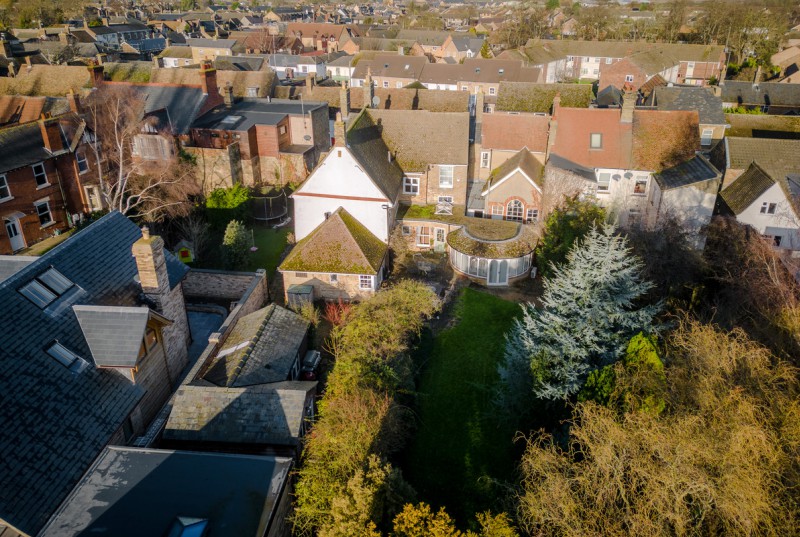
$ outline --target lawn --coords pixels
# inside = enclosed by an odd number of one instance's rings
[[[254,271],[260,268],[266,269],[267,277],[271,279],[281,259],[281,255],[287,244],[286,239],[290,229],[286,227],[275,229],[257,225],[248,228],[253,230],[252,236],[254,244],[258,249],[254,252],[248,252],[248,263],[241,267],[237,267],[233,270],[248,271]],[[220,244],[222,240],[222,234],[213,236],[206,257],[197,263],[197,268],[214,269],[224,269],[225,265]]]
[[[512,439],[515,431],[497,422],[491,402],[491,390],[498,378],[496,368],[503,354],[504,336],[520,311],[518,304],[500,299],[484,292],[465,289],[455,305],[456,325],[441,332],[434,338],[423,338],[417,353],[417,359],[426,360],[419,383],[419,428],[404,460],[404,473],[419,494],[419,499],[437,507],[444,506],[462,527],[474,519],[474,514],[491,508],[497,511],[497,500],[502,491],[495,483],[513,481],[515,462]]]

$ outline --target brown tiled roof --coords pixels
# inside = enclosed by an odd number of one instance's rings
[[[550,113],[556,93],[560,95],[561,106],[575,108],[588,108],[593,99],[591,84],[546,84],[514,82],[501,82],[497,98],[497,110],[539,113]]]
[[[721,191],[720,195],[730,209],[736,214],[740,214],[749,207],[752,203],[775,183],[768,173],[760,167],[757,163],[753,162],[746,171],[729,186]]]
[[[376,109],[405,110],[427,110],[433,112],[459,112],[467,110],[469,102],[469,94],[465,92],[399,88],[374,88],[374,94],[379,100]],[[310,91],[304,86],[276,86],[275,91],[275,98],[297,98],[301,95],[307,100],[325,101],[331,108],[340,108],[340,87],[329,87],[317,86]],[[350,103],[351,109],[360,109],[364,102],[364,88],[358,87],[350,87]]]
[[[381,110],[369,110],[368,113],[381,128],[381,134],[385,143],[395,156],[404,172],[421,172],[427,170],[428,165],[439,164],[468,165],[469,159],[469,112],[453,113],[438,113],[425,111]]]
[[[500,113],[482,114],[481,143],[483,149],[512,150],[519,150],[526,147],[529,151],[545,153],[547,146],[549,123],[549,116],[522,115],[512,115]]]
[[[279,268],[283,271],[295,271],[325,273],[356,274],[376,274],[382,265],[388,246],[373,234],[344,209],[340,207],[320,225],[294,247]]]
[[[800,140],[791,140],[760,138],[747,138],[727,137],[726,142],[728,154],[729,168],[737,170],[745,170],[754,160],[775,179],[791,173],[797,174],[800,170]]]
[[[576,164],[590,168],[605,168],[628,169],[631,163],[630,152],[630,142],[632,134],[632,125],[620,123],[620,109],[585,109],[560,107],[556,114],[557,128],[552,153]],[[594,132],[602,135],[602,147],[598,149],[590,149],[590,136]]]
[[[349,38],[351,32],[354,37],[359,35],[358,28],[354,25],[340,25],[324,23],[312,23],[292,22],[287,24],[286,35],[292,36],[300,34],[305,38],[313,37],[315,35],[323,36],[321,35],[335,36],[338,41],[342,41],[345,38]]]
[[[543,188],[543,179],[544,167],[539,160],[534,157],[528,149],[522,149],[513,157],[508,160],[499,167],[492,171],[485,192],[490,191],[498,182],[502,180],[518,168],[526,175],[541,189]]]
[[[423,56],[401,56],[397,54],[393,54],[376,55],[371,61],[361,61],[357,63],[353,74],[353,78],[360,79],[365,77],[369,66],[373,77],[407,78],[415,80],[419,78],[425,66],[429,63],[427,57]]]
[[[77,94],[90,86],[90,74],[87,68],[83,66],[46,65],[33,65],[29,72],[24,66],[15,78],[5,77],[0,77],[0,94],[13,95],[64,96],[71,90]]]
[[[658,171],[669,168],[694,157],[695,151],[699,146],[699,118],[697,112],[674,111],[638,110],[634,112],[632,157],[634,169]]]
[[[230,71],[216,70],[217,85],[223,89],[228,82],[233,86],[235,96],[240,97],[250,96],[247,88],[254,87],[258,88],[258,97],[266,97],[270,95],[275,81],[274,72],[270,70],[266,71]],[[200,68],[164,68],[152,70],[151,83],[187,85],[196,86],[200,84]]]
[[[399,194],[402,187],[403,172],[396,159],[388,160],[389,149],[381,134],[381,129],[377,125],[370,114],[363,110],[347,125],[347,146],[355,158],[370,178],[389,200],[394,201]]]

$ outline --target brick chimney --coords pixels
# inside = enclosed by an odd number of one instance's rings
[[[200,81],[203,94],[207,95],[207,99],[201,111],[201,113],[209,110],[224,102],[223,98],[219,91],[216,74],[216,70],[209,61],[204,61],[201,66],[200,73]]]
[[[363,92],[364,96],[364,108],[372,108],[372,103],[374,95],[374,90],[372,76],[370,67],[368,67],[365,79]]]
[[[561,99],[560,97],[560,93],[556,93],[556,94],[553,100],[552,111],[551,115],[555,119],[557,115],[558,110],[560,107],[560,103]]]
[[[78,114],[82,113],[82,110],[79,97],[71,88],[67,95],[67,99],[70,109],[73,113]]]
[[[103,84],[104,80],[104,68],[102,64],[93,64],[88,66],[92,87],[97,88]]]
[[[335,121],[334,126],[334,143],[335,147],[346,147],[346,129],[341,112],[337,112]]]
[[[151,236],[148,229],[145,225],[142,229],[142,237],[132,245],[132,254],[135,259],[140,284],[143,292],[148,299],[156,304],[156,310],[173,323],[162,330],[165,345],[170,378],[176,378],[188,362],[187,343],[191,341],[183,296],[180,284],[173,290],[170,285],[164,250],[164,241],[158,236]]]
[[[306,89],[309,93],[313,92],[314,85],[315,81],[314,77],[312,74],[308,74],[305,79],[305,83]]]
[[[223,89],[223,99],[225,104],[227,108],[231,108],[235,102],[234,94],[232,85],[228,81]]]
[[[634,111],[637,98],[636,92],[626,92],[623,96],[622,110],[621,113],[620,122],[624,124],[629,124],[633,122]]]
[[[350,112],[350,92],[344,80],[341,84],[340,95],[340,111],[343,118],[348,117]]]
[[[55,153],[63,150],[64,146],[61,134],[60,126],[57,120],[47,120],[43,115],[39,120],[39,124],[44,146],[47,151],[51,153]]]

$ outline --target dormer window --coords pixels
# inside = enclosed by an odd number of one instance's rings
[[[590,149],[602,149],[602,133],[590,133]]]
[[[157,333],[155,329],[148,327],[146,330],[139,353],[138,358],[140,359],[148,355],[155,347],[158,341]]]

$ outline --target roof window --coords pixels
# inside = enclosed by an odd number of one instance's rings
[[[60,343],[56,340],[47,348],[45,350],[49,356],[53,358],[66,368],[74,371],[86,363],[83,359]]]
[[[504,73],[504,68],[503,70],[502,68],[498,70],[498,74],[503,75]]]
[[[42,309],[45,309],[47,306],[69,290],[75,284],[52,267],[41,274],[19,289],[20,293]]]

